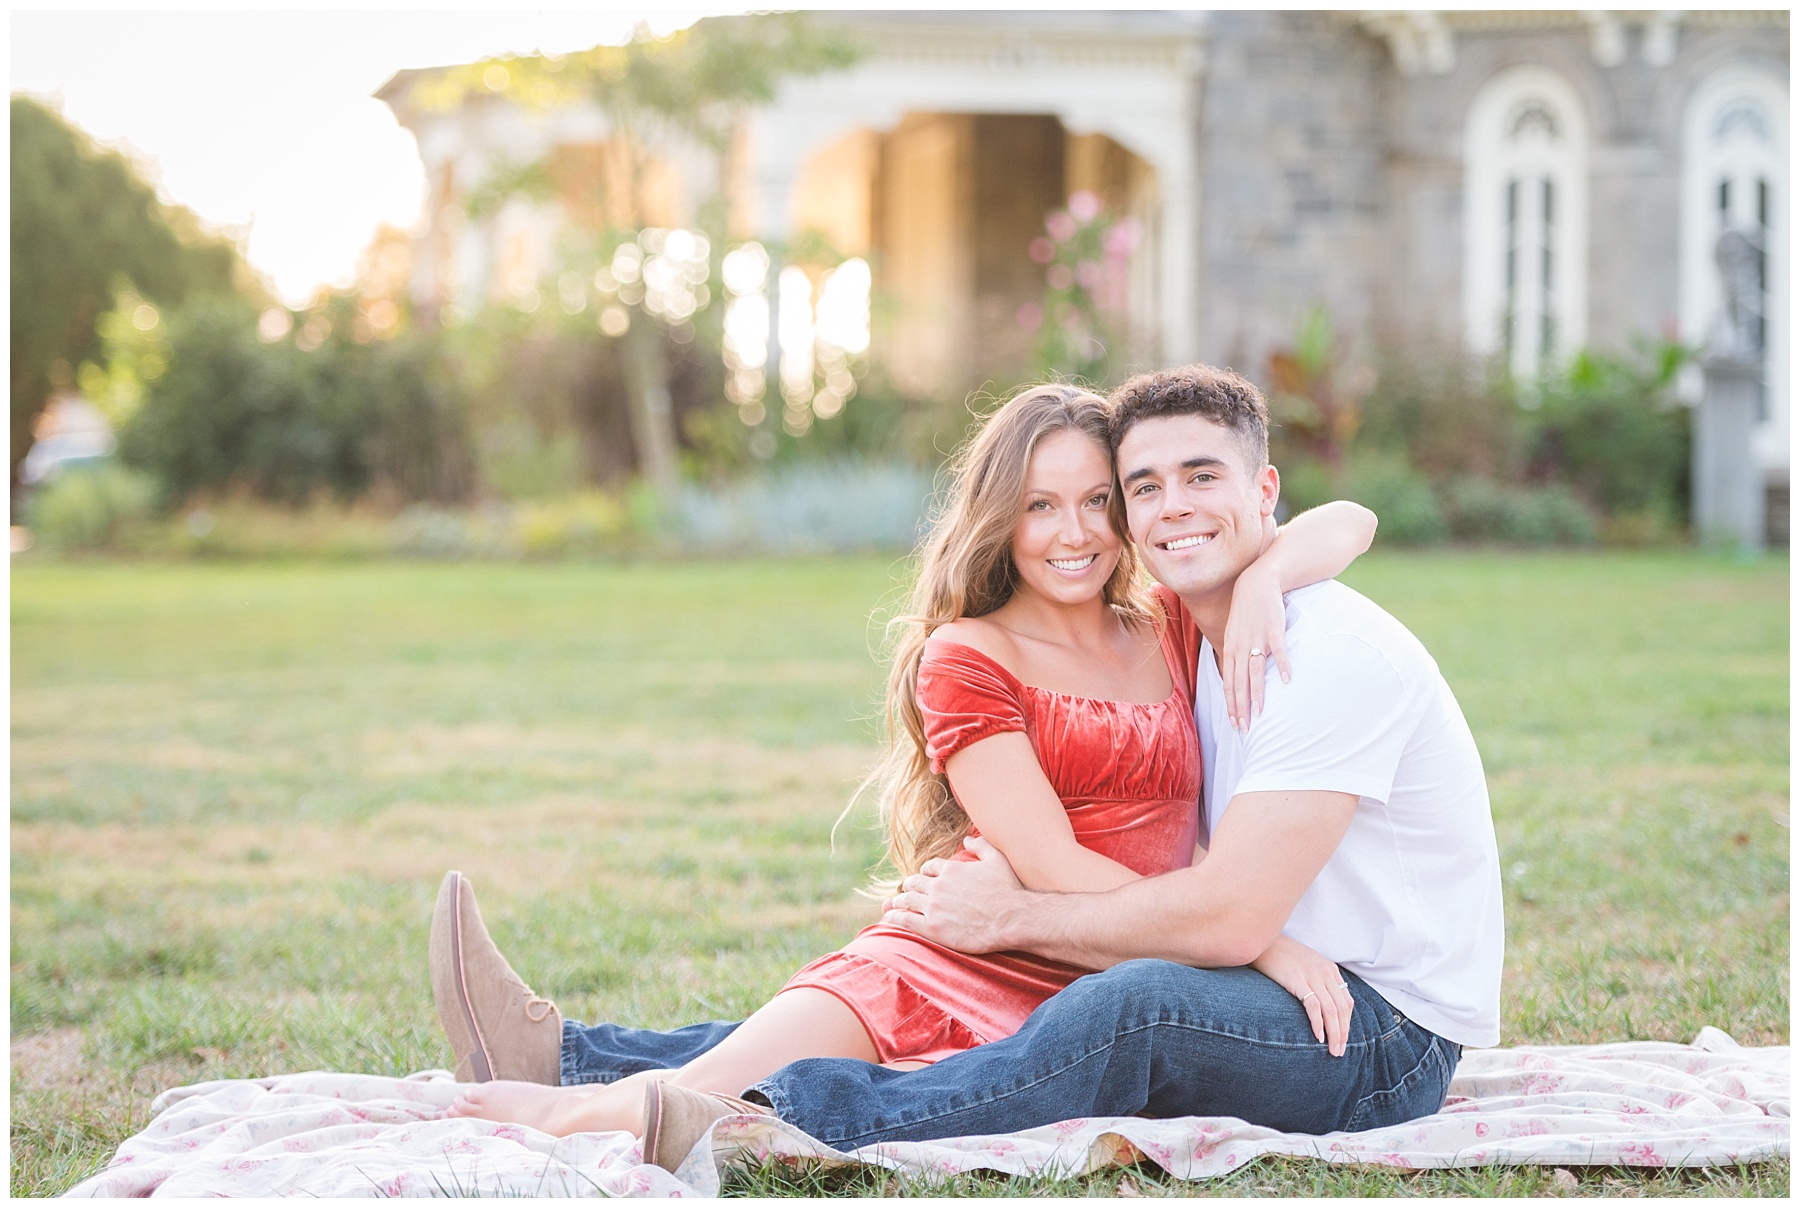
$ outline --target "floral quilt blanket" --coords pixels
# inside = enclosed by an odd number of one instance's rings
[[[873,1164],[903,1172],[937,1175],[974,1170],[1069,1175],[1147,1160],[1182,1180],[1225,1176],[1267,1153],[1413,1169],[1509,1164],[1691,1166],[1756,1162],[1790,1155],[1788,1048],[1743,1048],[1718,1029],[1705,1028],[1691,1045],[1644,1042],[1466,1051],[1441,1112],[1409,1124],[1359,1133],[1287,1134],[1229,1118],[1081,1119],[1013,1134],[876,1145],[841,1153],[769,1118],[733,1117],[720,1121],[673,1175],[641,1161],[639,1143],[625,1133],[596,1133],[557,1138],[524,1127],[438,1117],[458,1091],[444,1070],[397,1078],[317,1072],[179,1087],[157,1097],[153,1123],[121,1145],[108,1167],[70,1190],[72,1196],[716,1196],[726,1164],[742,1160]]]

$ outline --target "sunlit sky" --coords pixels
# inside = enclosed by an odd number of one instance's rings
[[[414,140],[371,93],[398,69],[459,63],[501,53],[566,52],[624,38],[643,19],[660,33],[680,28],[706,13],[740,11],[746,6],[700,2],[676,10],[615,6],[532,11],[245,12],[14,12],[11,16],[11,89],[50,99],[72,121],[103,143],[126,149],[144,165],[164,196],[191,208],[210,224],[244,235],[248,257],[290,303],[303,303],[319,285],[349,285],[359,255],[382,222],[410,229],[420,218],[425,182]]]

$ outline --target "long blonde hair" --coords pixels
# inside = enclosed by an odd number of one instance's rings
[[[918,870],[925,861],[954,854],[969,829],[969,818],[955,799],[946,778],[929,767],[922,714],[916,697],[918,673],[927,639],[938,627],[956,619],[990,614],[1012,599],[1017,581],[1010,543],[1022,512],[1029,462],[1043,438],[1062,431],[1080,430],[1108,451],[1109,405],[1100,396],[1072,386],[1050,383],[1025,389],[987,416],[979,431],[960,447],[949,463],[944,502],[916,553],[917,577],[906,612],[888,623],[893,655],[885,694],[886,754],[867,782],[879,787],[879,810],[887,832],[887,857],[898,879]],[[1130,625],[1151,623],[1152,609],[1125,526],[1123,503],[1115,489],[1109,501],[1108,520],[1123,545],[1119,563],[1103,587],[1103,600]]]

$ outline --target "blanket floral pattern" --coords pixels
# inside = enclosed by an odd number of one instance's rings
[[[1228,1118],[1074,1120],[1015,1134],[869,1146],[847,1153],[830,1150],[788,1126],[763,1118],[727,1117],[673,1175],[641,1162],[639,1143],[624,1133],[584,1134],[558,1139],[528,1128],[437,1117],[458,1091],[449,1074],[433,1070],[403,1079],[317,1072],[176,1088],[159,1095],[151,1125],[123,1143],[108,1167],[71,1190],[73,1196],[409,1196],[488,1195],[669,1197],[718,1194],[722,1167],[733,1159],[862,1163],[937,1175],[972,1170],[1077,1174],[1147,1159],[1180,1179],[1227,1175],[1265,1153],[1422,1169],[1509,1164],[1684,1166],[1746,1163],[1790,1154],[1788,1048],[1741,1048],[1721,1031],[1706,1027],[1691,1045],[1649,1042],[1479,1050],[1464,1053],[1443,1111],[1409,1124],[1360,1133],[1284,1134]]]

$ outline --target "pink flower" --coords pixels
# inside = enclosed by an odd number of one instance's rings
[[[1066,242],[1076,233],[1077,225],[1075,221],[1068,212],[1058,210],[1049,215],[1046,222],[1046,227],[1051,237],[1058,242]]]
[[[1043,310],[1040,304],[1028,302],[1019,306],[1015,314],[1015,320],[1019,328],[1028,331],[1035,331],[1041,326],[1043,319]]]
[[[1118,256],[1127,256],[1139,245],[1143,229],[1136,219],[1128,217],[1113,225],[1104,238],[1104,245],[1107,252]]]
[[[1050,239],[1040,235],[1032,240],[1028,249],[1031,259],[1040,264],[1049,264],[1055,257],[1055,247]]]
[[[1091,290],[1096,288],[1101,283],[1102,275],[1101,267],[1097,262],[1090,260],[1083,260],[1076,266],[1076,278],[1084,288]]]
[[[1102,206],[1100,198],[1090,190],[1081,190],[1070,196],[1068,210],[1077,222],[1084,224],[1090,222],[1100,214]]]
[[[1640,1165],[1658,1167],[1667,1165],[1666,1159],[1656,1152],[1654,1145],[1647,1143],[1622,1146],[1619,1152],[1627,1165]]]

